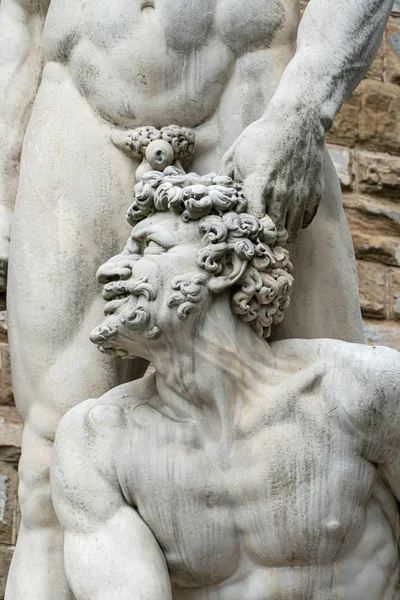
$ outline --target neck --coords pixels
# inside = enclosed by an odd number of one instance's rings
[[[210,304],[205,321],[194,323],[194,331],[191,336],[188,331],[189,323],[185,323],[175,332],[168,331],[164,336],[167,341],[165,347],[152,358],[157,374],[156,378],[158,392],[163,403],[179,417],[200,420],[214,438],[230,440],[235,426],[235,417],[239,408],[243,407],[260,379],[260,372],[265,369],[271,350],[266,341],[258,339],[249,326],[241,322],[231,313],[228,295],[221,294]]]

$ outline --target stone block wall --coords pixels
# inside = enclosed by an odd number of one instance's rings
[[[378,54],[366,77],[342,108],[328,137],[329,148],[342,185],[345,209],[352,233],[358,264],[360,295],[368,343],[388,345],[400,350],[400,0],[396,0],[395,7]],[[19,519],[17,496],[17,466],[20,454],[22,427],[13,403],[5,312],[0,312],[0,599],[4,598],[5,582],[17,534]],[[4,306],[4,298],[0,298],[0,311]]]
[[[400,0],[396,0],[385,34],[377,55],[365,78],[341,109],[327,138],[329,150],[341,181],[344,204],[352,235],[358,267],[360,298],[367,343],[387,345],[400,350]],[[308,0],[302,0],[302,10],[306,7]]]

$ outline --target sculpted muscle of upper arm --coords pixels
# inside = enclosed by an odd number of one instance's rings
[[[344,100],[352,92],[366,72],[376,53],[394,0],[310,0],[301,22],[298,32],[296,53],[284,72],[277,90],[261,118],[246,129],[225,155],[222,172],[244,182],[246,194],[254,212],[261,216],[266,211],[277,225],[280,239],[294,241],[301,228],[307,227],[314,218],[324,190],[324,144],[325,136]]]
[[[336,378],[332,383],[332,393],[335,394],[345,387],[354,393],[342,396],[340,404],[345,420],[352,429],[364,438],[364,452],[367,457],[380,466],[381,471],[397,499],[400,500],[400,354],[389,348],[364,347],[359,349],[358,356],[353,355],[350,349],[342,355],[342,361],[343,368],[338,370]],[[352,369],[344,366],[352,363]]]
[[[39,83],[42,66],[41,51],[41,38],[44,21],[50,0],[2,0],[0,7],[0,175],[0,289],[5,290],[11,221],[18,183],[19,163],[23,139],[31,108]]]

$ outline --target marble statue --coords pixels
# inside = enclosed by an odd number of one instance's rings
[[[55,432],[62,416],[74,406],[144,374],[146,360],[121,361],[119,357],[102,356],[89,342],[89,334],[101,317],[102,304],[94,274],[99,266],[119,251],[130,233],[124,218],[135,182],[148,172],[148,164],[169,158],[165,156],[138,156],[135,136],[142,127],[159,130],[159,140],[169,144],[167,130],[171,126],[194,129],[197,141],[182,150],[181,167],[204,176],[213,170],[242,184],[249,214],[261,220],[266,212],[277,227],[277,242],[290,248],[295,283],[284,321],[273,328],[274,339],[307,338],[334,338],[347,341],[363,341],[354,257],[342,204],[339,184],[323,141],[345,97],[355,88],[375,56],[393,0],[310,0],[300,25],[299,0],[0,0],[0,280],[4,288],[8,260],[8,316],[15,400],[25,425],[20,470],[20,500],[22,520],[7,587],[6,600],[71,600],[73,596],[64,574],[63,535],[51,502],[49,472]],[[194,312],[184,324],[185,328],[194,319]]]
[[[104,322],[93,330],[91,338],[103,353],[152,360],[156,374],[114,388],[98,399],[88,399],[65,414],[57,431],[51,473],[54,508],[65,532],[65,571],[76,600],[103,598],[107,600],[394,600],[398,598],[399,566],[400,432],[400,353],[384,347],[371,347],[334,340],[290,340],[268,343],[272,328],[282,320],[294,282],[288,250],[281,247],[273,220],[249,215],[241,184],[214,173],[203,176],[183,173],[176,165],[163,170],[149,170],[144,159],[128,218],[133,228],[125,249],[97,271],[106,300]],[[162,164],[175,154],[164,140],[151,142],[149,153]]]

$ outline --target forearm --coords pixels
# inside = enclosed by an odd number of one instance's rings
[[[25,130],[29,119],[31,108],[39,83],[42,65],[41,50],[41,37],[44,20],[44,13],[39,9],[30,11],[20,3],[13,0],[2,0],[0,7],[0,161],[0,206],[4,207],[2,213],[12,210],[14,203],[18,184],[19,168],[19,162]]]
[[[296,54],[283,74],[280,84],[272,102],[276,107],[290,105],[292,109],[312,111],[318,118],[325,132],[329,129],[345,98],[353,91],[367,71],[377,51],[394,0],[310,0],[299,28]]]

